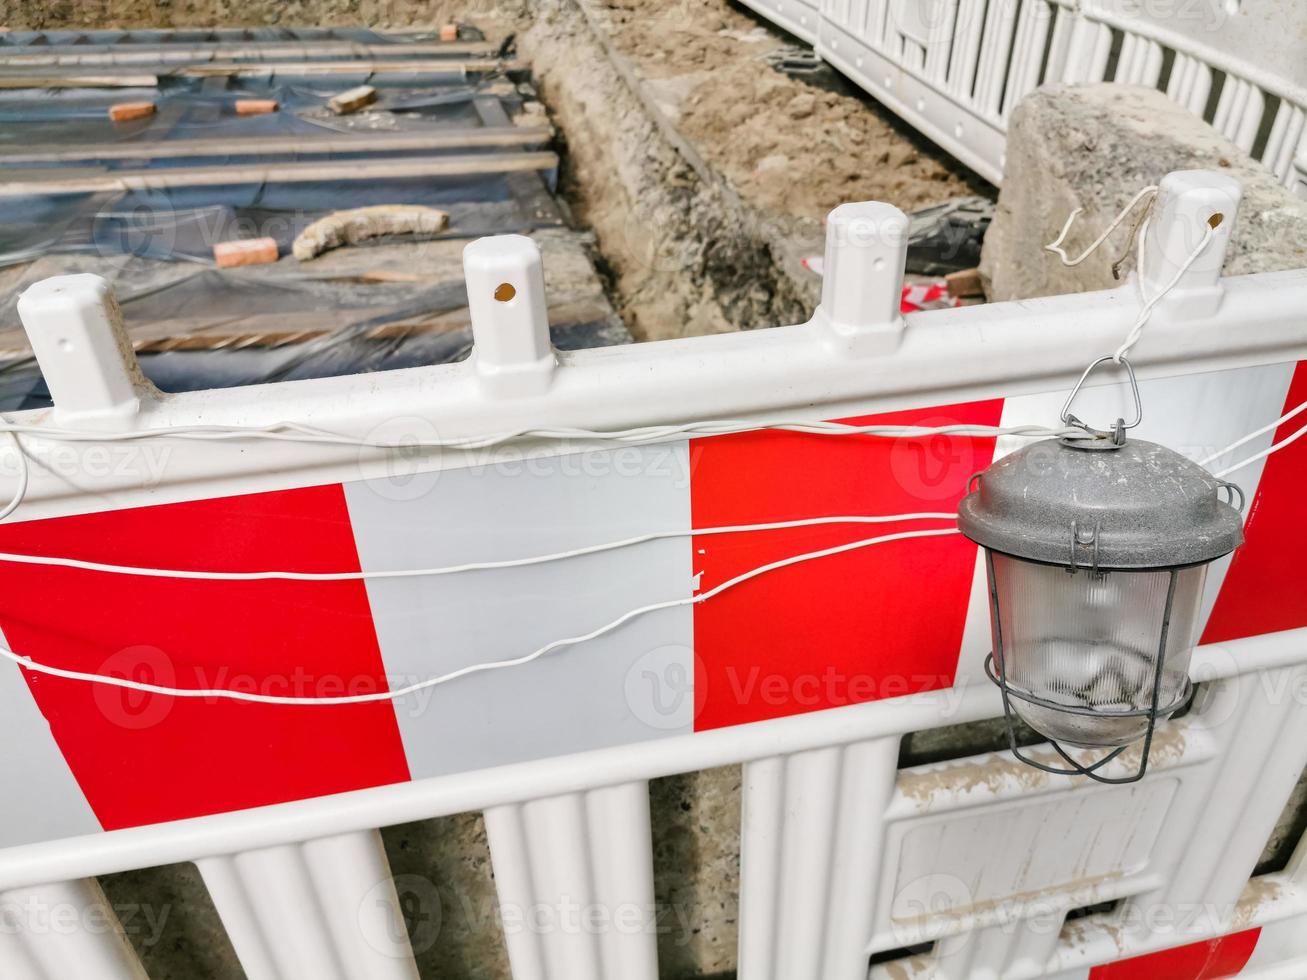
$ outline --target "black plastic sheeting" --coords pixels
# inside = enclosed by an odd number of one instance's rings
[[[115,145],[139,141],[152,143],[182,139],[231,137],[234,150],[241,137],[283,135],[289,137],[331,136],[359,131],[348,117],[333,117],[325,107],[328,98],[367,79],[365,72],[356,77],[340,76],[309,82],[287,83],[275,79],[160,77],[158,88],[64,89],[12,89],[0,94],[0,148],[20,149],[36,144]],[[385,89],[370,109],[394,112],[388,131],[419,132],[450,126],[478,126],[480,121],[473,102],[492,85],[503,81],[502,76],[489,74],[472,83],[464,80]],[[118,102],[154,101],[157,113],[145,119],[116,123],[108,119],[108,107]],[[235,116],[234,101],[245,98],[276,99],[281,110],[261,115]],[[506,100],[511,109],[515,96]]]
[[[984,238],[992,221],[995,205],[993,201],[979,197],[964,197],[911,213],[906,264],[906,271],[922,275],[941,276],[953,272],[974,268],[979,265]]]
[[[305,226],[335,210],[344,201],[349,208],[389,204],[412,204],[439,207],[451,213],[446,236],[459,237],[559,226],[562,218],[544,190],[534,199],[515,193],[515,174],[493,174],[474,177],[424,177],[370,181],[318,182],[162,189],[96,194],[14,196],[3,200],[4,220],[0,224],[0,268],[49,254],[92,253],[108,256],[126,254],[163,260],[211,263],[214,243],[240,238],[276,238],[284,255]]]
[[[0,267],[58,254],[78,256],[46,262],[50,272],[111,270],[128,326],[148,350],[138,356],[145,374],[164,391],[177,392],[371,372],[457,361],[470,351],[464,282],[378,283],[328,277],[289,261],[250,269],[221,270],[211,267],[214,243],[236,239],[275,237],[284,254],[304,226],[333,211],[382,203],[435,206],[450,213],[449,228],[438,237],[465,238],[566,226],[549,171],[520,172],[308,182],[278,181],[69,194],[37,193],[0,200]],[[62,177],[88,173],[110,176],[118,170],[165,174],[169,168],[303,160],[367,162],[528,151],[525,147],[399,153],[369,149],[368,132],[436,132],[453,128],[507,127],[529,88],[497,75],[392,81],[368,112],[338,118],[324,109],[327,98],[373,76],[333,75],[287,83],[284,78],[193,78],[161,72],[158,88],[0,90],[0,180],[21,180],[25,169]],[[0,50],[38,50],[50,46],[312,41],[344,40],[397,46],[434,35],[384,35],[365,30],[269,30],[15,32],[0,36]],[[604,303],[553,328],[553,342],[563,350],[629,342],[629,335]],[[33,357],[0,364],[0,411],[47,407],[51,402]],[[150,145],[197,139],[220,141],[221,154],[103,160],[94,158],[95,146]],[[242,152],[243,138],[279,136],[298,144],[353,133],[360,149],[329,154]],[[109,104],[139,100],[156,102],[155,115],[118,125],[108,120]],[[77,160],[34,164],[4,158],[34,147],[76,148]],[[232,103],[242,97],[275,98],[281,111],[259,116],[237,116]],[[272,333],[292,337],[306,330],[315,337],[281,345]],[[10,300],[2,327],[17,327]],[[481,39],[479,33],[463,27],[461,40]]]
[[[237,322],[247,315],[274,321],[277,313],[320,312],[327,334],[308,341],[275,347],[234,345],[212,350],[173,350],[140,354],[143,372],[163,391],[177,392],[356,374],[452,362],[465,358],[472,348],[469,329],[396,331],[389,337],[368,336],[378,327],[426,318],[466,308],[467,298],[463,281],[414,286],[345,284],[329,281],[272,281],[219,270],[199,270],[193,275],[119,298],[128,324],[167,321],[195,315],[197,311],[214,311],[215,318]],[[51,400],[34,359],[29,357],[0,366],[0,412],[50,407]],[[573,350],[625,342],[629,337],[611,316],[561,325],[553,329],[553,343],[560,349]]]
[[[236,238],[274,237],[284,253],[304,226],[340,208],[394,203],[433,206],[450,212],[449,236],[474,236],[507,230],[524,231],[560,225],[563,220],[550,194],[556,174],[547,171],[544,182],[534,173],[395,178],[360,181],[280,182],[70,194],[36,194],[6,197],[0,231],[0,268],[48,254],[126,254],[172,261],[211,262],[213,244]],[[107,105],[129,99],[120,91],[17,91],[0,95],[0,178],[21,179],[22,170],[66,175],[86,171],[107,176],[118,170],[161,172],[175,167],[219,164],[355,160],[370,149],[357,117],[334,117],[322,107],[341,88],[338,80],[319,86],[281,85],[260,89],[222,79],[167,79],[144,96],[157,102],[155,116],[122,125],[110,122]],[[514,88],[509,95],[484,96],[488,85],[503,79],[487,78],[475,84],[434,85],[390,91],[372,108],[384,110],[385,132],[429,132],[482,126],[486,100],[504,120],[520,100]],[[119,146],[136,142],[154,146],[196,138],[217,139],[231,151],[220,157],[167,157],[154,159],[82,160],[4,168],[4,148],[16,152],[35,145]],[[344,134],[357,136],[358,151],[326,154],[241,154],[242,137],[282,136],[298,142]],[[234,99],[256,93],[278,99],[280,112],[237,117],[230,107]],[[432,159],[442,152],[386,153],[387,160]],[[489,148],[449,150],[464,155],[524,151]]]

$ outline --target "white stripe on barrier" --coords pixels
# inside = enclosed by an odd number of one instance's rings
[[[17,665],[4,663],[0,665],[0,744],[7,748],[0,752],[0,785],[11,787],[0,809],[0,840],[13,844],[100,832],[101,828],[58,747],[46,719],[41,716],[27,683]],[[123,715],[124,723],[131,724],[133,716],[129,705]],[[115,691],[110,704],[119,698]]]
[[[407,485],[385,480],[347,484],[346,494],[362,568],[393,568],[436,560],[443,564],[559,551],[648,532],[690,527],[690,456],[686,442],[650,447],[630,447],[516,462],[417,476]],[[464,678],[452,693],[406,699],[394,707],[414,778],[522,761],[524,748],[540,758],[692,731],[693,698],[673,697],[670,701],[642,675],[661,678],[671,671],[694,677],[692,607],[683,605],[634,620],[617,632],[525,667]],[[695,582],[690,541],[684,538],[648,542],[626,549],[551,564],[433,579],[368,581],[368,595],[388,676],[417,680],[473,664],[519,656],[559,638],[583,633],[645,603],[691,598]]]

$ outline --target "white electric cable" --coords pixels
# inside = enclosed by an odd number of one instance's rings
[[[1157,305],[1179,282],[1201,255],[1215,235],[1215,228],[1209,224],[1205,226],[1204,234],[1198,244],[1180,265],[1174,275],[1159,292],[1150,298],[1145,297],[1143,290],[1145,244],[1150,225],[1150,219],[1145,221],[1140,234],[1139,259],[1138,264],[1140,297],[1143,302],[1141,309],[1125,340],[1113,354],[1114,361],[1119,364],[1123,358],[1139,340],[1148,321]]]
[[[1223,479],[1230,474],[1261,460],[1289,446],[1307,433],[1307,425],[1304,425],[1281,441],[1256,454],[1226,468],[1214,474],[1218,478]],[[1302,409],[1307,403],[1303,403],[1295,412]]]
[[[772,430],[834,436],[855,435],[880,436],[890,438],[919,438],[935,435],[988,438],[1006,435],[1041,437],[1055,437],[1077,431],[1069,428],[1028,425],[1006,427],[961,423],[943,426],[922,426],[871,424],[863,425],[804,420],[784,420],[766,423],[738,420],[716,420],[608,431],[581,429],[523,429],[486,436],[445,439],[416,439],[400,443],[388,443],[315,428],[292,422],[279,422],[261,426],[210,426],[196,425],[111,432],[7,423],[0,425],[0,431],[65,442],[120,442],[155,438],[210,439],[220,440],[246,438],[408,451],[425,448],[469,450],[491,448],[510,441],[536,438],[563,441],[574,439],[637,444],[679,437],[703,437]]]
[[[1138,192],[1130,202],[1113,220],[1102,234],[1075,259],[1070,259],[1065,251],[1061,246],[1069,234],[1075,222],[1085,209],[1077,208],[1070,213],[1060,234],[1055,241],[1044,246],[1044,250],[1057,255],[1064,266],[1075,267],[1082,263],[1099,248],[1145,197],[1156,195],[1159,189],[1157,185],[1149,185]]]
[[[759,566],[732,578],[700,594],[638,607],[587,633],[556,640],[522,657],[474,664],[391,691],[329,697],[268,695],[223,689],[191,689],[152,684],[97,673],[69,670],[38,662],[0,646],[0,656],[17,664],[23,669],[52,676],[147,693],[189,698],[222,699],[267,704],[315,706],[357,704],[395,700],[424,689],[435,687],[472,674],[525,665],[557,650],[587,642],[613,631],[631,620],[655,611],[700,603],[771,571],[884,543],[960,533],[955,527],[901,532],[857,541],[790,557]]]
[[[0,511],[0,521],[3,521],[13,514],[22,503],[25,498],[29,487],[30,473],[27,457],[18,435],[13,432],[8,432],[9,436],[13,443],[18,461],[18,481],[12,498]]]
[[[1269,432],[1275,431],[1284,423],[1292,419],[1307,409],[1307,400],[1289,411],[1274,421],[1242,437],[1220,450],[1199,461],[1199,465],[1207,466],[1253,440]]]
[[[109,432],[17,424],[0,419],[0,431],[13,439],[19,456],[20,480],[12,501],[0,514],[0,522],[12,514],[23,501],[28,489],[27,461],[18,435],[68,442],[124,442],[160,438],[217,440],[246,438],[407,451],[425,448],[467,451],[491,448],[516,439],[538,438],[562,441],[588,439],[640,445],[682,437],[706,437],[769,430],[779,430],[826,436],[862,435],[889,438],[921,438],[937,435],[984,438],[994,438],[1005,435],[1044,438],[1075,434],[1078,430],[1067,427],[1054,429],[1039,425],[993,426],[962,423],[940,426],[883,425],[879,424],[853,425],[836,422],[801,420],[782,420],[770,423],[733,420],[704,421],[607,431],[579,429],[524,429],[487,436],[450,439],[421,439],[400,443],[385,443],[286,421],[260,426],[197,425]]]
[[[1206,248],[1214,234],[1214,227],[1208,224],[1198,245],[1181,264],[1173,278],[1153,297],[1147,297],[1142,290],[1146,278],[1144,268],[1147,237],[1151,227],[1151,215],[1147,210],[1138,235],[1138,279],[1142,307],[1124,341],[1113,354],[1113,360],[1119,364],[1139,340],[1146,325],[1158,303],[1173,289]],[[1078,266],[1097,250],[1145,197],[1155,197],[1159,189],[1157,185],[1149,185],[1139,191],[1099,237],[1075,259],[1069,259],[1062,245],[1083,208],[1072,210],[1057,240],[1045,246],[1045,250],[1057,255],[1064,266],[1071,267]]]
[[[956,513],[928,512],[890,515],[835,516],[798,519],[778,522],[657,531],[554,553],[511,559],[473,562],[456,565],[413,569],[347,571],[339,572],[261,571],[235,572],[157,568],[96,562],[66,557],[0,552],[0,561],[29,565],[66,567],[97,572],[157,578],[224,581],[286,580],[316,582],[347,581],[437,576],[472,571],[527,566],[578,557],[663,539],[765,531],[838,524],[875,524],[925,520],[956,520]]]

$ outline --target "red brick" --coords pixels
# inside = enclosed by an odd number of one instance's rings
[[[216,265],[221,268],[246,265],[275,263],[280,255],[276,239],[266,238],[227,241],[215,244],[213,250]]]

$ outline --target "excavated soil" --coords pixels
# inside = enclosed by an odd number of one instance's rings
[[[831,208],[850,200],[884,200],[908,211],[969,193],[993,193],[981,180],[968,175],[953,159],[921,142],[851,88],[833,92],[773,69],[766,59],[789,43],[785,37],[735,6],[719,0],[680,0],[674,4],[640,0],[604,0],[615,44],[667,98],[661,100],[678,128],[753,206],[797,217],[819,219]]]
[[[567,143],[565,182],[578,219],[594,230],[612,278],[614,300],[637,339],[660,339],[801,321],[811,314],[821,283],[802,261],[822,249],[822,220],[830,208],[850,200],[884,200],[910,210],[990,188],[938,151],[907,133],[826,67],[810,78],[790,77],[770,63],[792,42],[723,0],[685,0],[671,5],[638,0],[539,0],[517,42]]]

